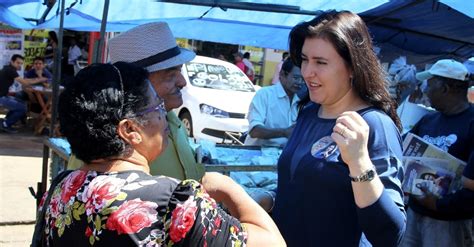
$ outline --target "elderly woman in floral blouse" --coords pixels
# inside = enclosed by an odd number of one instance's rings
[[[66,136],[74,153],[87,164],[80,169],[70,173],[55,187],[50,189],[51,198],[48,204],[40,205],[40,210],[45,210],[45,218],[37,220],[45,222],[44,232],[47,245],[52,246],[136,246],[285,246],[284,241],[272,220],[239,186],[227,177],[214,173],[206,174],[201,183],[192,180],[180,181],[167,177],[149,175],[149,162],[155,159],[166,146],[168,130],[163,102],[157,95],[147,80],[146,70],[124,63],[96,64],[82,70],[60,97],[59,112],[62,133]],[[230,216],[217,206],[217,201],[229,208]]]

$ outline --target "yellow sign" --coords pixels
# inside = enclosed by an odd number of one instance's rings
[[[35,57],[40,57],[44,56],[45,49],[47,45],[48,31],[50,30],[38,30],[32,29],[34,30],[27,30],[23,31],[24,35],[24,54],[25,58],[24,63],[25,68],[27,68],[32,64]]]
[[[176,38],[177,45],[180,47],[189,49],[190,47],[190,45],[188,43],[188,39],[180,38]]]

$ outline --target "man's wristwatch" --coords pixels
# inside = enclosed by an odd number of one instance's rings
[[[350,175],[349,176],[352,182],[367,182],[373,180],[376,174],[376,169],[374,165],[372,168],[365,171],[361,174],[355,177]]]

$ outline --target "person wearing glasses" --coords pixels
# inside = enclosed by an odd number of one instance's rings
[[[113,64],[94,64],[81,70],[61,95],[59,102],[59,116],[61,131],[70,143],[72,151],[85,163],[82,167],[69,173],[45,194],[39,208],[45,217],[37,219],[37,224],[44,222],[43,234],[46,246],[64,246],[73,244],[78,246],[286,246],[273,220],[245,192],[240,186],[224,175],[211,173],[204,178],[202,184],[194,180],[181,181],[165,176],[150,176],[150,164],[167,148],[169,128],[166,119],[166,110],[163,99],[158,96],[147,78],[147,71],[131,64],[120,62]],[[230,215],[216,205],[221,202],[229,211]]]
[[[205,173],[204,165],[197,163],[194,152],[189,145],[187,133],[184,125],[173,110],[180,107],[183,103],[181,89],[186,86],[186,81],[181,72],[181,66],[195,58],[195,53],[189,50],[178,47],[171,31],[166,23],[162,22],[156,22],[138,26],[127,31],[111,39],[109,43],[109,54],[112,63],[120,61],[130,62],[135,64],[140,67],[145,68],[149,73],[149,79],[159,96],[163,98],[167,112],[168,112],[166,117],[169,124],[170,133],[167,133],[169,145],[157,159],[153,161],[151,168],[151,174],[156,175],[166,175],[180,180],[189,179],[201,180]],[[76,169],[82,166],[82,162],[72,155],[68,163],[68,169]]]
[[[280,73],[280,83],[271,86],[265,87],[257,91],[250,105],[247,118],[249,123],[249,131],[245,141],[245,145],[271,146],[282,147],[285,145],[293,130],[297,115],[297,106],[300,99],[296,93],[302,89],[305,85],[299,68],[293,64],[291,60],[287,59],[282,65]]]

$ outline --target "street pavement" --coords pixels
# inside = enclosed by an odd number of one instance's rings
[[[30,244],[35,222],[35,200],[30,193],[28,189],[30,186],[36,189],[37,184],[41,179],[42,154],[43,150],[42,147],[43,136],[34,136],[31,125],[29,124],[20,129],[20,132],[16,134],[7,134],[0,131],[0,246],[10,247],[25,246],[29,246]]]

